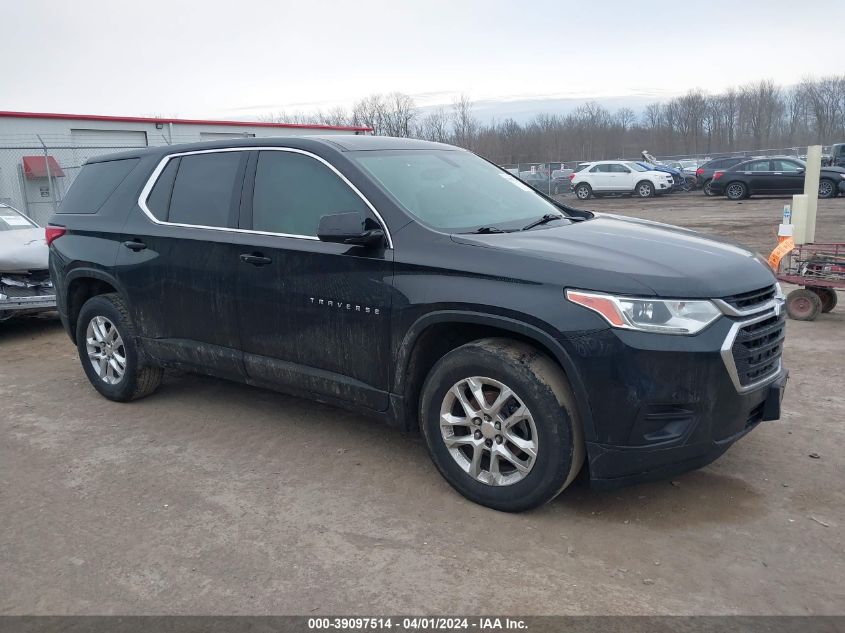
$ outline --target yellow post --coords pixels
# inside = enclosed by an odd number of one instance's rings
[[[816,216],[821,165],[822,147],[821,145],[808,146],[806,164],[805,183],[804,194],[807,199],[806,214],[805,242],[800,243],[813,243],[815,240]]]

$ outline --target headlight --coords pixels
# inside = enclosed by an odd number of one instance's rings
[[[667,300],[648,298],[618,297],[604,294],[567,290],[566,297],[571,301],[598,313],[613,327],[643,331],[682,335],[695,334],[701,331],[721,315],[721,311],[709,300]]]

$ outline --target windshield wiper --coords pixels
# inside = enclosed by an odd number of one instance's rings
[[[540,218],[532,222],[525,226],[520,230],[524,231],[545,224],[552,221],[557,220],[563,219],[567,216],[548,213],[544,215]]]
[[[498,233],[502,233],[509,232],[494,226],[482,226],[475,230],[468,233],[475,234],[483,234]]]

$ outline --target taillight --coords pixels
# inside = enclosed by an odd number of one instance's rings
[[[569,180],[572,181],[574,180],[575,176],[575,172],[574,172],[569,175]]]
[[[718,180],[723,176],[725,172],[723,171],[716,171],[713,176],[713,180]]]
[[[48,247],[53,241],[66,234],[66,228],[58,226],[48,225],[45,229],[45,239]]]
[[[700,176],[704,174],[704,169],[702,168],[698,168],[695,173],[696,173],[697,176]]]

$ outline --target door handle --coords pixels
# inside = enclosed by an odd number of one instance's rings
[[[143,250],[147,248],[146,244],[138,240],[131,240],[129,241],[124,241],[123,245],[133,251],[137,252]]]
[[[255,266],[263,266],[271,263],[272,262],[271,258],[258,254],[244,253],[240,255],[240,260],[246,263],[249,263]]]

